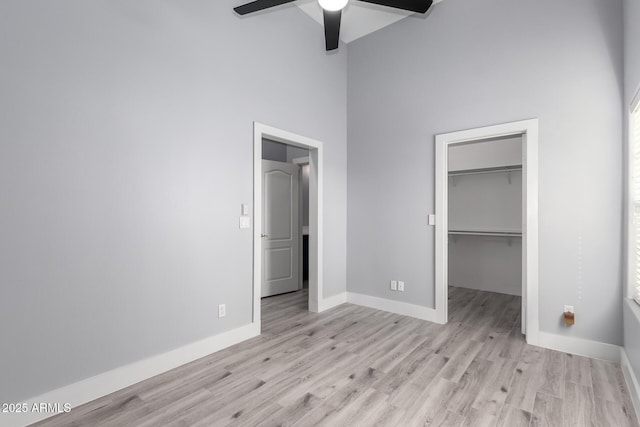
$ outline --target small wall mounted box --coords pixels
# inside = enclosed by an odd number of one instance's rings
[[[573,312],[565,311],[564,314],[564,322],[566,326],[570,326],[574,325],[575,321],[575,315]]]

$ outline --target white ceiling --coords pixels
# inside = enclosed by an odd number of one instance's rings
[[[346,43],[350,42],[394,23],[412,14],[411,12],[401,10],[358,1],[350,0],[348,4],[343,11],[340,35],[340,39]],[[323,27],[323,14],[322,9],[319,5],[317,0],[296,0],[295,4]],[[434,4],[439,2],[443,0],[434,0]]]

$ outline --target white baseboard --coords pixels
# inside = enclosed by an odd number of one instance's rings
[[[358,305],[408,316],[436,323],[440,323],[435,309],[408,303],[371,296],[352,292],[347,292],[347,302]]]
[[[207,338],[168,352],[126,365],[46,393],[36,397],[20,401],[19,403],[27,403],[30,408],[35,403],[69,403],[74,408],[86,403],[175,368],[256,336],[260,335],[260,326],[256,322],[248,325]],[[35,412],[18,414],[0,414],[0,426],[5,427],[24,426],[47,418],[56,414]]]
[[[323,299],[320,304],[318,312],[321,312],[332,308],[347,302],[347,294],[348,293],[345,292]]]
[[[539,334],[539,346],[546,348],[582,356],[609,361],[616,363],[620,363],[621,351],[621,347],[616,345],[567,336],[552,334],[540,331]]]
[[[637,418],[640,418],[640,386],[638,382],[637,378],[628,358],[628,356],[624,348],[621,348],[621,366],[622,370],[628,390],[630,394]]]

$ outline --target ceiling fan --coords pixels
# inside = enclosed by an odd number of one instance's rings
[[[342,10],[347,4],[349,0],[318,0],[319,3],[323,10],[325,34],[326,50],[330,51],[338,48]],[[432,0],[359,0],[359,1],[425,14],[432,4]],[[295,1],[296,0],[257,0],[235,8],[234,11],[240,15],[244,15]]]

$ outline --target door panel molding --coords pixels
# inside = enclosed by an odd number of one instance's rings
[[[261,235],[265,236],[262,240],[263,259],[261,291],[261,298],[287,292],[292,292],[299,289],[299,265],[298,258],[301,257],[299,240],[300,228],[299,182],[300,168],[297,164],[266,160],[262,160],[262,167],[263,181],[262,188],[263,202]]]

